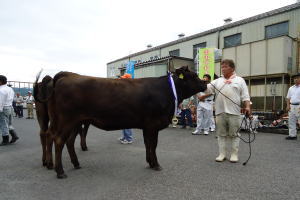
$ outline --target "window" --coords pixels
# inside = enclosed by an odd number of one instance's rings
[[[180,56],[180,49],[176,49],[176,50],[169,51],[169,55],[172,56]]]
[[[286,35],[288,35],[288,22],[284,22],[280,23],[268,26],[265,27],[265,38],[268,39],[281,36]]]
[[[225,37],[224,38],[224,48],[232,47],[237,46],[241,44],[241,33],[239,33],[237,34]]]
[[[252,109],[257,111],[258,110],[264,110],[264,97],[251,97],[252,107]]]
[[[204,42],[197,44],[193,45],[193,59],[195,60],[197,53],[197,49],[200,48],[205,48],[206,46],[206,42]]]
[[[267,96],[266,99],[266,110],[268,111],[272,111],[281,110],[282,98],[282,96],[274,96],[276,97],[271,96]]]

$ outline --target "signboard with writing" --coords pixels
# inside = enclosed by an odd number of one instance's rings
[[[214,56],[214,48],[201,48],[198,50],[199,60],[199,68],[198,70],[199,74],[199,78],[201,78],[202,79],[204,74],[208,74],[211,76],[211,80],[213,80],[214,76],[214,67],[215,63]]]
[[[136,62],[137,61],[129,61],[126,66],[126,73],[131,74],[132,78],[134,78],[134,66]]]

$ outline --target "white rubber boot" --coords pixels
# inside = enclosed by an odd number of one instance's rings
[[[222,161],[226,160],[226,137],[220,136],[218,136],[218,140],[219,152],[219,156],[216,158],[216,162],[224,162]]]
[[[238,155],[239,145],[240,139],[237,137],[233,137],[235,138],[231,138],[232,146],[231,153],[230,162],[236,163],[237,161],[238,163]]]

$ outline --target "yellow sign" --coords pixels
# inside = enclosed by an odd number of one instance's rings
[[[214,78],[214,68],[215,64],[214,57],[214,48],[201,48],[198,50],[199,60],[199,70],[198,68],[199,74],[199,78],[203,79],[203,75],[208,74],[211,76],[211,80],[215,79]]]

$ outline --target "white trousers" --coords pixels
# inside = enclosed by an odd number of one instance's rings
[[[297,123],[300,118],[300,105],[291,105],[291,108],[289,112],[289,136],[292,137],[296,137],[297,135]]]
[[[212,114],[211,118],[210,118],[210,129],[215,129],[217,127],[215,126],[215,117],[213,116],[213,113]],[[212,111],[213,112],[213,111]]]
[[[211,125],[211,119],[213,115],[213,111],[212,110],[208,110],[202,107],[198,106],[197,109],[197,126],[196,130],[200,132],[200,131],[204,130],[205,131],[209,131],[209,129]]]

